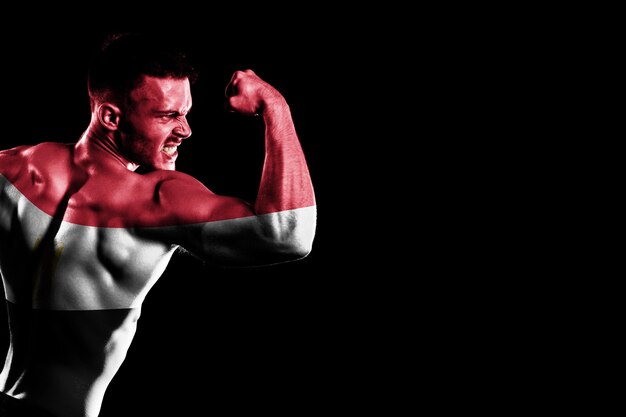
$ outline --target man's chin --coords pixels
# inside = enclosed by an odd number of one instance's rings
[[[159,169],[164,170],[169,170],[174,171],[175,169],[175,163],[178,156],[178,152],[176,151],[175,150],[174,154],[170,155],[162,151],[161,154],[161,161],[159,161]]]

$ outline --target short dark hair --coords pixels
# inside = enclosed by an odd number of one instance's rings
[[[184,51],[176,46],[172,40],[161,36],[136,33],[114,33],[107,36],[100,47],[92,56],[88,74],[88,89],[91,105],[98,101],[114,101],[121,105],[127,100],[131,91],[138,86],[144,75],[153,76],[161,78],[189,79],[192,84],[197,78],[197,73]]]

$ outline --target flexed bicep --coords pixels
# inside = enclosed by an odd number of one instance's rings
[[[312,226],[316,221],[316,214],[315,207],[303,208],[228,220],[207,223],[200,226],[199,232],[202,238],[202,258],[214,264],[230,267],[241,267],[266,265],[296,260],[306,257],[311,250],[313,239]]]
[[[214,265],[238,267],[266,265],[299,259],[307,255],[311,249],[316,218],[315,206],[258,214],[252,205],[238,198],[214,194],[197,181],[178,173],[179,178],[164,182],[155,194],[158,205],[164,211],[172,214],[168,216],[169,224],[163,227],[138,230],[139,232],[169,243],[179,245],[198,257]]]
[[[227,267],[245,267],[267,265],[301,259],[310,253],[313,241],[316,219],[316,207],[309,207],[264,214],[256,214],[251,211],[247,203],[232,197],[213,196],[211,204],[215,215],[229,213],[229,218],[212,220],[200,223],[181,225],[172,230],[178,244],[196,256],[212,265]],[[240,216],[231,216],[238,212]]]
[[[271,264],[301,259],[310,252],[316,228],[316,201],[308,165],[294,125],[289,106],[281,93],[249,69],[235,72],[226,88],[227,109],[244,114],[257,114],[262,116],[265,126],[265,155],[258,192],[254,203],[250,204],[235,198],[218,196],[209,191],[195,179],[174,173],[160,185],[157,194],[158,204],[177,226],[170,230],[169,239],[205,260],[225,266],[250,266]]]

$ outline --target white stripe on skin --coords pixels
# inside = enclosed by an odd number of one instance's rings
[[[46,257],[48,266],[37,274],[34,290],[30,281],[17,273],[13,276],[3,275],[6,299],[17,304],[30,304],[34,308],[60,310],[90,310],[140,307],[148,292],[164,271],[178,245],[213,264],[224,266],[258,266],[300,259],[310,252],[314,236],[316,219],[316,206],[242,218],[179,226],[139,228],[101,228],[62,222],[54,238],[54,247],[47,252],[57,255],[52,259]],[[0,193],[4,194],[0,200],[0,228],[9,233],[16,209],[26,245],[33,251],[48,229],[52,218],[26,199],[10,182],[0,175]],[[35,262],[30,253],[23,256]]]

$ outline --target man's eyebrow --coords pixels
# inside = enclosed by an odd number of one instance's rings
[[[155,109],[153,112],[157,114],[182,114],[179,110],[171,109],[167,109],[161,110]],[[186,114],[190,112],[191,110],[191,108],[190,108],[184,113]]]

